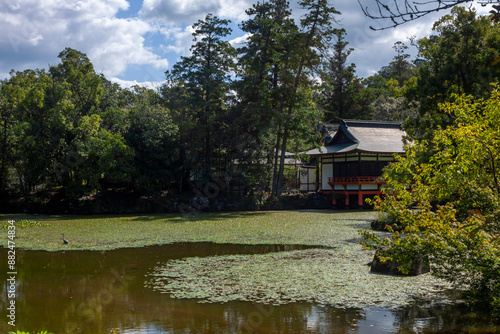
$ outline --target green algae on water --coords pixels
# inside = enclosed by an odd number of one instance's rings
[[[369,222],[376,217],[376,212],[366,211],[338,212],[325,210],[323,211],[264,211],[242,212],[201,213],[194,215],[168,214],[72,216],[0,215],[0,224],[12,220],[18,221],[23,219],[34,220],[41,224],[16,230],[16,248],[22,249],[56,251],[91,250],[107,250],[169,244],[183,242],[210,242],[219,244],[320,245],[328,247],[337,247],[341,242],[358,237],[358,229],[370,227]],[[6,247],[8,243],[7,233],[0,233],[0,246]],[[65,245],[60,241],[62,232],[71,243]]]
[[[374,274],[369,272],[369,268],[366,264],[374,253],[355,247],[349,249],[316,249],[276,253],[261,255],[231,255],[202,258],[197,257],[171,261],[154,269],[146,285],[163,293],[167,293],[174,298],[194,298],[200,301],[213,303],[235,301],[247,301],[270,304],[282,304],[298,302],[318,303],[349,308],[364,308],[368,306],[376,306],[394,308],[407,305],[414,299],[425,299],[440,300],[444,303],[448,301],[441,292],[447,288],[446,284],[428,274],[414,277],[408,277]]]

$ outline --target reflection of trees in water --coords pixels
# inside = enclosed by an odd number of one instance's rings
[[[461,331],[465,325],[466,326],[472,325],[467,317],[468,311],[464,304],[454,305],[427,306],[420,303],[415,303],[409,306],[394,312],[395,317],[394,328],[398,328],[400,332],[407,332],[410,330],[414,330],[420,332],[425,332],[436,333],[434,332]],[[478,327],[484,328],[485,324],[484,323]]]
[[[293,303],[273,307],[271,315],[263,318],[260,326],[251,327],[252,330],[259,333],[303,333],[307,332],[314,333],[352,333],[352,329],[356,328],[358,321],[364,319],[364,313],[360,310],[348,310],[331,307],[325,307],[311,304]],[[247,310],[251,312],[256,309],[254,304],[248,303],[235,303],[238,307],[233,308],[234,316],[239,316],[244,318],[248,317],[251,313],[246,313]],[[246,305],[250,308],[241,309],[240,305]]]
[[[315,323],[316,327],[312,327],[310,322],[308,322],[306,329],[311,330],[314,332],[325,333],[325,332],[334,334],[339,333],[352,333],[352,330],[358,326],[359,321],[365,319],[365,315],[364,311],[357,309],[342,309],[331,307],[320,308],[316,307],[312,307],[312,312],[316,312],[317,317]]]
[[[171,259],[205,255],[206,256],[241,253],[253,254],[259,252],[284,250],[271,246],[215,245],[209,244],[177,244],[165,246],[134,249],[124,249],[106,252],[87,251],[67,252],[19,251],[19,293],[16,299],[16,327],[26,330],[47,330],[57,333],[64,333],[67,326],[74,324],[78,327],[73,333],[109,334],[111,328],[128,329],[147,329],[151,332],[165,331],[214,333],[227,332],[246,332],[244,326],[255,325],[250,328],[258,333],[284,332],[291,333],[317,332],[322,333],[351,333],[368,317],[364,310],[349,310],[303,303],[296,303],[273,307],[244,302],[209,304],[199,303],[195,300],[174,299],[143,286],[151,269]],[[446,328],[455,328],[468,320],[461,315],[466,313],[454,306],[429,309],[416,305],[394,313],[396,317],[393,329],[404,332],[417,326],[431,332],[441,329],[446,323]],[[6,303],[6,283],[0,285],[2,310]],[[5,322],[0,322],[0,333],[10,330]],[[0,249],[0,257],[6,259],[6,249]],[[122,276],[126,277],[124,285]]]
[[[19,251],[18,258],[23,260],[18,273],[19,292],[16,297],[17,313],[17,323],[19,327],[34,330],[46,329],[56,333],[73,332],[107,334],[111,328],[173,328],[179,332],[199,331],[204,332],[235,332],[255,309],[255,305],[251,303],[201,304],[194,300],[177,300],[144,287],[145,276],[154,267],[169,260],[195,256],[207,256],[238,253],[249,254],[310,248],[301,246],[265,245],[261,246],[243,245],[216,245],[208,243],[192,243],[133,249],[122,249],[108,252],[86,251],[53,252],[33,251]],[[291,320],[274,321],[275,313],[265,319],[261,326],[270,326],[294,328],[293,318],[303,320],[302,312],[296,311],[291,313]],[[0,301],[3,310],[6,303],[6,284],[1,284],[2,297]],[[2,322],[0,326],[0,332],[5,332],[10,329]],[[0,257],[7,259],[6,250],[0,250]],[[123,285],[122,275],[127,277]]]

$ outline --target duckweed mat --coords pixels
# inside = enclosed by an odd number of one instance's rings
[[[267,244],[336,246],[348,239],[357,238],[359,228],[370,228],[369,222],[378,215],[370,211],[337,212],[333,211],[305,211],[264,211],[213,213],[203,213],[192,215],[170,214],[144,215],[63,216],[9,215],[0,215],[0,226],[11,220],[15,220],[16,230],[15,239],[17,248],[36,250],[58,251],[63,250],[109,250],[121,248],[150,246],[184,242],[206,242],[232,244]],[[0,233],[0,246],[6,247],[8,243],[8,232]],[[23,228],[26,220],[34,222],[30,228]],[[62,232],[69,241],[68,245],[62,243]]]
[[[230,244],[291,245],[323,246],[328,248],[275,253],[263,255],[230,255],[206,257],[197,257],[169,261],[151,269],[150,274],[146,279],[148,286],[177,298],[192,298],[204,302],[223,302],[237,300],[273,304],[300,302],[313,302],[346,307],[365,307],[371,305],[394,307],[405,305],[415,299],[425,299],[437,302],[447,302],[442,291],[447,288],[446,284],[428,275],[413,277],[390,276],[370,273],[367,264],[373,257],[373,251],[364,250],[358,242],[359,230],[370,229],[370,221],[377,218],[377,213],[369,211],[305,211],[283,211],[212,213],[203,213],[196,215],[178,215],[172,214],[152,215],[63,216],[0,215],[0,224],[15,219],[17,228],[15,236],[16,248],[55,251],[100,250],[191,242],[205,242]],[[7,247],[8,232],[0,233],[0,245]],[[66,245],[62,243],[62,232],[69,241]]]
[[[213,303],[235,301],[248,301],[276,305],[297,302],[310,302],[349,308],[364,308],[370,306],[394,308],[404,306],[417,299],[430,301],[444,304],[450,302],[442,292],[447,289],[446,283],[433,277],[428,274],[414,277],[408,277],[374,274],[369,272],[369,267],[365,264],[371,260],[373,253],[362,249],[357,245],[340,249],[317,249],[276,253],[261,255],[236,255],[201,258],[197,257],[171,261],[155,268],[150,275],[146,286],[167,294],[174,298],[194,298],[200,301]]]

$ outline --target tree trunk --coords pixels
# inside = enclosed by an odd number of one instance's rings
[[[278,182],[278,158],[280,149],[281,137],[281,120],[279,123],[277,136],[274,155],[273,172],[272,187],[271,196],[276,196],[277,194]]]
[[[210,174],[211,168],[211,142],[210,144],[211,139],[210,128],[207,121],[206,129],[205,142],[205,175],[207,178]]]
[[[285,160],[287,143],[288,135],[288,118],[284,129],[282,144],[281,150],[280,161],[279,171],[277,183],[276,196],[280,196],[283,183],[284,175],[284,164]]]
[[[7,118],[5,118],[3,123],[2,144],[2,148],[0,158],[0,192],[1,194],[6,186],[6,177],[7,149]]]

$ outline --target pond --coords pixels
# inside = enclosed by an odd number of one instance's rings
[[[204,243],[183,243],[139,248],[128,248],[104,252],[90,251],[47,252],[17,250],[16,329],[32,332],[46,330],[56,333],[91,333],[95,334],[124,333],[375,333],[450,332],[468,330],[472,327],[488,330],[488,324],[472,317],[461,306],[421,307],[417,304],[397,310],[379,308],[361,309],[344,309],[309,303],[294,303],[277,306],[240,302],[216,303],[199,303],[195,300],[170,298],[168,294],[159,293],[144,284],[153,268],[172,259],[180,259],[188,257],[234,254],[260,254],[311,248],[311,246],[261,245],[231,245]],[[3,311],[7,309],[6,283],[6,273],[3,269],[0,304]],[[0,268],[6,268],[7,249],[0,249]],[[5,333],[14,329],[2,320],[0,324],[0,332]]]

